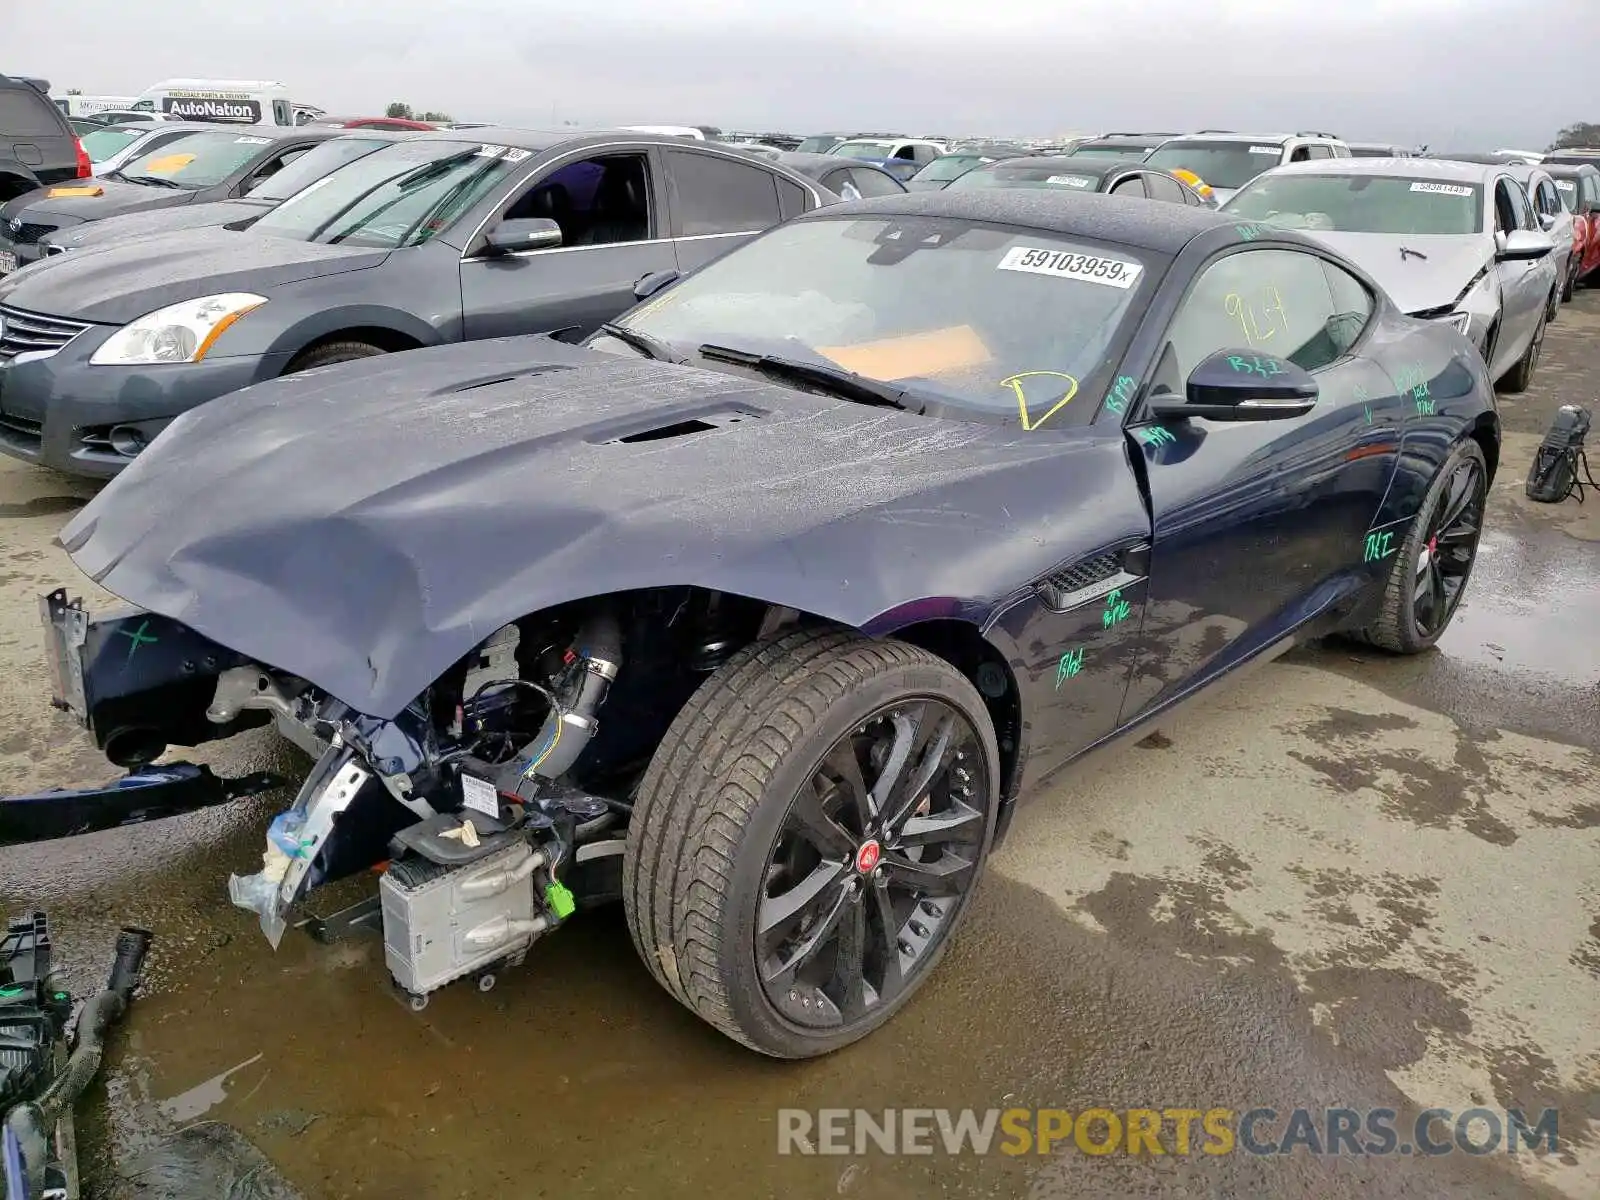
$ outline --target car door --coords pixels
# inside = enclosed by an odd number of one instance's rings
[[[1497,379],[1521,357],[1534,336],[1545,301],[1543,260],[1497,261],[1493,268],[1499,282],[1502,301],[1501,325],[1493,351],[1492,372]],[[1497,246],[1503,246],[1510,233],[1538,228],[1523,188],[1509,176],[1499,175],[1494,182],[1495,240]]]
[[[1313,411],[1293,419],[1223,422],[1198,419],[1156,424],[1135,403],[1128,431],[1146,473],[1154,529],[1144,630],[1145,658],[1134,670],[1122,713],[1123,722],[1177,697],[1279,640],[1340,595],[1340,577],[1353,581],[1363,560],[1366,536],[1395,469],[1400,409],[1388,376],[1366,356],[1374,300],[1359,283],[1367,308],[1347,294],[1337,298],[1323,259],[1308,249],[1258,246],[1225,251],[1200,270],[1164,332],[1148,391],[1183,394],[1188,375],[1203,359],[1220,351],[1236,352],[1268,373],[1283,359],[1310,371],[1320,387]]]
[[[465,338],[473,339],[568,330],[563,340],[577,340],[634,304],[634,285],[650,273],[677,269],[678,263],[667,229],[660,163],[653,149],[642,145],[571,152],[543,165],[513,189],[467,246],[459,265]],[[484,238],[501,222],[537,218],[554,220],[563,232],[561,246],[503,254],[490,251]]]
[[[688,273],[784,219],[780,185],[794,186],[757,162],[713,151],[676,147],[665,150],[667,188],[671,215],[670,230],[679,270]]]

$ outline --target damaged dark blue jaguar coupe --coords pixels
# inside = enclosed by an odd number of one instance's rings
[[[541,337],[467,343],[311,371],[247,389],[184,415],[64,529],[60,541],[87,576],[138,609],[94,620],[62,590],[43,601],[56,696],[128,775],[109,787],[0,801],[0,843],[64,836],[215,804],[273,782],[225,779],[161,756],[271,721],[318,757],[292,805],[272,822],[260,872],[232,878],[229,892],[276,939],[293,907],[321,883],[384,863],[365,915],[382,924],[388,969],[416,1006],[452,980],[492,978],[580,908],[621,898],[639,953],[663,986],[700,1017],[749,1047],[782,1058],[812,1057],[859,1039],[908,1002],[946,948],[1015,802],[1084,752],[1150,724],[1208,684],[1305,639],[1343,631],[1398,654],[1429,648],[1453,617],[1471,572],[1501,436],[1490,382],[1476,350],[1450,326],[1405,318],[1359,268],[1294,233],[1173,206],[1012,190],[912,194],[823,209],[775,229],[679,281],[646,280],[641,304],[579,348]]]

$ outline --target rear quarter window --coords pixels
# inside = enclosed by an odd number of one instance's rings
[[[0,135],[22,138],[37,137],[63,137],[67,134],[57,109],[43,96],[29,88],[0,88]]]

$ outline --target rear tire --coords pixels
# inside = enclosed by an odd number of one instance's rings
[[[342,341],[325,344],[303,352],[293,360],[285,370],[284,374],[291,374],[326,366],[368,358],[386,353],[382,348],[360,341]]]
[[[921,648],[835,629],[809,629],[744,648],[707,680],[679,713],[654,755],[638,794],[624,858],[623,892],[627,919],[638,952],[657,981],[684,1006],[731,1038],[773,1058],[800,1059],[827,1053],[863,1037],[900,1010],[932,972],[965,910],[992,840],[999,789],[998,751],[987,711],[974,686],[951,665]],[[884,793],[881,806],[854,802],[870,791]],[[934,881],[925,891],[905,880]]]
[[[1541,313],[1534,336],[1523,356],[1500,381],[1499,389],[1508,394],[1518,394],[1526,391],[1534,377],[1542,351],[1542,345],[1548,324],[1546,314]]]
[[[1359,635],[1368,643],[1397,654],[1416,654],[1434,645],[1450,623],[1468,584],[1475,561],[1487,494],[1487,468],[1482,449],[1470,437],[1455,446],[1435,476],[1399,550],[1392,557],[1377,620]],[[1420,603],[1418,592],[1437,575],[1440,590]],[[1434,607],[1438,594],[1446,596],[1442,614]],[[1450,592],[1445,579],[1455,586]],[[1426,608],[1431,620],[1422,616]]]

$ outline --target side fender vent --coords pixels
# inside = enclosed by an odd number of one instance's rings
[[[1098,598],[1114,588],[1125,586],[1139,578],[1124,569],[1121,555],[1108,553],[1077,562],[1038,581],[1033,587],[1050,610],[1061,612]]]

